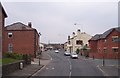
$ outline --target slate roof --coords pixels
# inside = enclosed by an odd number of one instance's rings
[[[119,33],[120,31],[120,27],[115,27],[117,28],[112,28],[108,30],[102,34],[97,34],[90,39],[91,40],[96,40],[105,38],[114,30],[118,31]]]
[[[32,28],[20,22],[16,22],[18,23],[14,23],[5,27],[7,31],[8,30],[34,30],[34,28]]]
[[[91,40],[96,40],[100,39],[102,34],[97,34],[90,39]]]
[[[105,32],[101,35],[101,38],[105,38],[114,30],[118,31],[119,33],[120,31],[120,27],[115,27],[117,28],[112,28]]]

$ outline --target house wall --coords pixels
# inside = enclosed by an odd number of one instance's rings
[[[39,35],[37,31],[35,29],[34,31],[34,36],[35,34],[34,39],[34,53],[35,57],[36,57],[40,50],[39,41]]]
[[[118,42],[113,42],[112,40],[112,36],[118,36],[118,32],[120,34],[120,32],[115,31],[114,29],[110,34],[110,35],[107,36],[106,40],[107,40],[105,44],[104,43],[105,48],[106,46],[107,48],[106,58],[119,58],[117,57],[118,53],[119,52],[113,52],[112,47],[118,47],[119,49]]]
[[[88,40],[91,39],[92,36],[91,36],[88,34],[84,32],[80,32],[79,29],[76,33],[76,35],[75,35],[74,31],[72,35],[74,36],[71,38],[70,39],[70,43],[71,44],[67,44],[67,51],[72,52],[76,52],[77,49],[81,49],[84,45],[88,44]],[[78,44],[80,45],[76,44],[77,39],[78,40],[80,40],[84,43],[82,44]],[[69,41],[67,42],[69,43]]]
[[[2,6],[0,2],[0,58],[2,58],[3,46],[4,34],[4,25],[5,19],[7,16],[5,12],[3,7]]]
[[[97,41],[96,40],[93,40],[89,41],[90,53],[89,52],[90,55],[88,56],[93,57],[96,52],[97,54]]]
[[[82,32],[76,32],[78,33],[72,40],[73,47],[73,51],[74,53],[77,49],[81,49],[84,45],[88,44],[88,40],[92,37],[84,32],[80,33]],[[77,39],[78,40],[82,40],[83,41],[83,45],[80,45],[76,44]]]
[[[89,42],[89,44],[91,48],[91,50],[90,50],[90,55],[88,56],[93,57],[93,54],[95,58],[103,58],[104,57],[104,58],[108,58],[108,59],[116,59],[116,58],[119,58],[119,55],[118,52],[113,52],[112,47],[119,47],[119,42],[114,42],[112,41],[112,36],[119,36],[120,35],[120,32],[117,32],[116,30],[114,30],[105,39],[99,39],[99,40],[97,40],[97,47],[95,47],[96,46],[96,44],[95,45],[96,41],[91,41],[91,42]],[[92,51],[95,51],[96,53],[92,53]],[[105,48],[108,50],[104,51]],[[106,42],[105,42],[106,39]],[[97,49],[96,48],[97,48]],[[96,51],[95,50],[96,50]]]
[[[30,55],[35,56],[35,52],[34,54],[35,50],[34,41],[35,40],[34,35],[34,31],[32,30],[27,31],[29,30],[24,30],[20,31],[22,30],[18,31],[20,30],[16,31],[18,30],[14,31],[10,30],[11,31],[5,30],[5,37],[4,42],[5,40],[4,44],[4,48],[3,51],[6,52],[8,52],[8,45],[9,43],[13,44],[13,52],[21,54],[32,54]],[[13,33],[13,37],[12,38],[8,38],[8,32],[9,32]]]

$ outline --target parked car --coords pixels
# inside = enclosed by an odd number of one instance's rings
[[[59,53],[59,51],[57,50],[55,50],[55,53]]]
[[[64,55],[69,56],[70,56],[70,52],[66,51],[65,50]]]
[[[71,53],[71,58],[78,58],[78,56],[76,52],[72,52],[74,53]]]

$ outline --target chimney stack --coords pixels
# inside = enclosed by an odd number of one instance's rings
[[[31,29],[32,27],[32,26],[31,22],[28,22],[28,25]]]
[[[68,40],[70,40],[70,36],[68,36]]]
[[[75,32],[73,32],[73,38],[75,36]]]
[[[81,31],[79,28],[77,31],[77,35],[80,35]]]

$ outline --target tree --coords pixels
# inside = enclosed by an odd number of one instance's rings
[[[82,49],[84,53],[85,58],[86,57],[89,57],[89,55],[87,43]]]
[[[80,50],[78,47],[76,50],[77,55],[78,53],[79,55]]]

